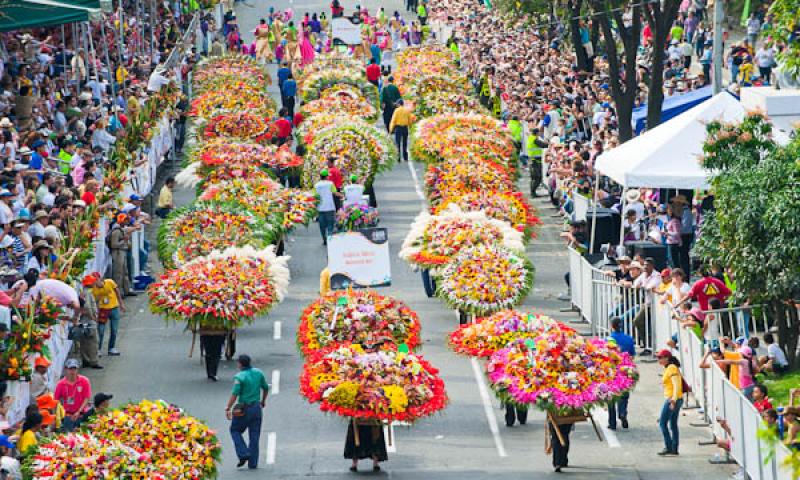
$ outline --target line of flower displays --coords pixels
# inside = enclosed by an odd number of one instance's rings
[[[534,270],[525,253],[525,243],[534,236],[534,227],[541,223],[524,197],[515,187],[517,149],[507,129],[485,111],[476,98],[467,92],[467,81],[457,68],[455,59],[449,50],[433,46],[406,49],[398,57],[397,79],[402,93],[415,102],[415,111],[422,118],[411,132],[411,147],[414,158],[428,163],[424,186],[431,210],[417,216],[404,242],[399,256],[416,268],[428,270],[437,285],[436,294],[452,308],[481,317],[475,323],[459,327],[449,338],[450,347],[458,353],[487,359],[487,374],[491,387],[501,400],[523,407],[533,406],[557,414],[570,414],[610,402],[634,388],[638,373],[630,357],[605,340],[583,338],[572,329],[545,316],[509,310],[522,302],[533,284]]]
[[[421,344],[419,320],[415,312],[399,300],[368,290],[330,292],[309,305],[302,313],[296,341],[306,360],[300,379],[300,391],[311,403],[318,403],[321,410],[365,422],[414,421],[443,409],[447,402],[444,384],[435,368],[414,352]],[[365,78],[363,65],[349,57],[332,54],[319,57],[303,73],[299,81],[300,92],[304,102],[301,111],[306,116],[296,133],[298,142],[307,146],[309,152],[304,161],[303,182],[309,186],[316,182],[330,155],[334,156],[345,177],[355,174],[366,187],[371,186],[377,174],[391,167],[399,154],[388,133],[373,124],[378,114],[378,89]],[[337,216],[337,230],[354,230],[377,223],[377,212],[364,205],[340,210]]]

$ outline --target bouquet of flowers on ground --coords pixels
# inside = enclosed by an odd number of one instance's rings
[[[278,135],[277,126],[267,117],[252,112],[246,111],[231,112],[218,115],[210,119],[204,130],[204,138],[209,139],[220,137],[228,137],[233,140],[248,140],[264,144],[268,144]]]
[[[198,198],[200,204],[209,204],[209,208],[221,204],[235,204],[248,211],[258,216],[271,226],[273,230],[279,230],[284,221],[288,206],[285,189],[278,182],[267,177],[238,177],[236,178],[228,179],[206,183]]]
[[[283,190],[283,195],[286,202],[286,209],[283,224],[284,229],[289,230],[298,225],[308,225],[317,215],[317,208],[319,201],[319,197],[315,192],[292,188]]]
[[[30,480],[50,480],[58,478],[101,479],[122,479],[145,478],[155,480],[165,480],[169,478],[192,478],[190,477],[165,477],[159,469],[159,465],[154,464],[148,451],[140,452],[112,438],[99,438],[91,433],[66,433],[50,439],[42,440],[36,448],[36,453],[26,458],[23,465],[23,471]]]
[[[461,250],[455,259],[441,270],[436,294],[452,307],[451,308],[476,315],[485,315],[515,306],[523,301],[533,284],[534,276],[534,267],[523,253],[516,253],[496,245],[478,245]]]
[[[306,116],[311,116],[322,113],[326,113],[351,116],[374,122],[377,118],[378,114],[378,108],[367,99],[363,95],[359,89],[351,85],[345,84],[337,84],[321,92],[320,98],[304,103],[300,111]]]
[[[429,165],[425,178],[425,189],[429,202],[435,206],[443,199],[460,195],[472,191],[488,190],[505,191],[510,191],[514,189],[514,183],[506,168],[489,160],[475,161],[469,158],[447,159],[443,163]]]
[[[320,170],[327,168],[327,161],[329,156],[333,156],[340,160],[337,165],[346,176],[356,175],[359,183],[367,186],[371,185],[376,174],[390,168],[398,156],[398,150],[386,132],[373,126],[362,123],[358,124],[351,122],[326,129],[315,136],[313,142],[308,148],[303,171],[303,184],[310,189],[319,179]]]
[[[199,257],[174,270],[169,270],[148,288],[151,309],[154,313],[163,314],[169,319],[188,323],[191,329],[203,328],[222,329],[235,328],[245,322],[251,322],[256,316],[267,313],[273,305],[281,301],[287,292],[289,281],[288,256],[276,257],[274,245],[258,251],[249,246],[240,248],[229,248],[222,252],[215,252],[205,257]]]
[[[423,119],[418,122],[412,131],[410,142],[411,151],[415,158],[430,163],[437,163],[446,158],[471,158],[475,161],[482,159],[492,160],[508,168],[514,167],[516,160],[516,147],[509,132],[502,123],[487,115],[471,114],[444,114]]]
[[[392,297],[380,295],[374,291],[368,290],[331,291],[306,307],[301,316],[297,336],[297,342],[303,354],[307,356],[336,343],[354,343],[362,345],[366,350],[373,350],[388,344],[404,344],[410,349],[415,349],[419,344],[420,323],[416,313],[404,303]]]
[[[567,414],[606,404],[633,389],[638,379],[638,372],[630,356],[605,340],[597,338],[585,339],[568,327],[545,329],[538,337],[518,340],[493,354],[488,362],[487,371],[492,388],[503,401],[523,406],[533,406],[558,414]]]
[[[544,315],[522,312],[515,310],[502,310],[487,317],[479,318],[476,323],[462,325],[448,336],[448,345],[457,353],[478,357],[489,357],[497,351],[506,347],[518,339],[528,339],[537,337],[549,328],[569,328]]]
[[[215,432],[197,419],[187,415],[179,408],[160,400],[155,401],[143,400],[137,404],[130,404],[126,406],[95,417],[89,421],[89,429],[96,437],[118,441],[146,457],[138,462],[156,467],[164,479],[179,480],[209,479],[216,478],[216,465],[221,455],[221,446]]]
[[[261,218],[235,204],[218,204],[212,205],[195,204],[190,206],[177,209],[160,225],[158,233],[158,252],[160,258],[167,268],[173,268],[195,258],[209,254],[212,250],[221,250],[229,246],[239,246],[250,245],[259,249],[274,241],[281,232],[281,226],[267,223]]]
[[[235,82],[227,85],[224,89],[210,90],[196,97],[192,102],[191,110],[187,113],[191,116],[209,119],[221,113],[247,111],[258,116],[270,118],[276,114],[274,102],[266,91],[261,87],[242,82]]]
[[[512,250],[524,250],[523,235],[507,223],[489,217],[482,211],[463,211],[453,204],[450,208],[434,216],[423,211],[413,222],[400,250],[399,257],[417,267],[428,269],[437,269],[451,262],[462,249],[480,244],[498,244]]]
[[[319,403],[322,411],[335,413],[341,416],[370,420],[412,422],[443,409],[447,402],[444,383],[438,375],[438,371],[421,357],[407,352],[387,349],[367,353],[359,344],[344,344],[313,354],[306,363],[300,378],[300,390],[310,403]]]
[[[364,204],[355,204],[343,208],[337,211],[335,229],[340,232],[353,231],[357,231],[364,228],[369,228],[377,226],[379,218],[377,209]]]
[[[535,238],[535,228],[542,223],[531,206],[520,192],[510,191],[503,192],[490,190],[478,190],[464,193],[460,195],[445,198],[436,206],[432,210],[436,216],[447,209],[453,204],[466,211],[483,211],[488,216],[509,223],[517,230],[524,233],[524,239]]]

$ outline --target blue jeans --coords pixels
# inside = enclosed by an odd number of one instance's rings
[[[627,419],[629,397],[629,393],[625,393],[620,399],[608,405],[608,415],[609,419],[608,424],[612,429],[615,429],[617,425],[617,415],[621,419]]]
[[[109,351],[115,348],[116,340],[120,317],[120,310],[118,306],[110,310],[110,314],[107,322],[110,326],[110,333],[108,345],[108,349]],[[101,351],[106,327],[106,324],[97,323],[98,339],[98,350]]]
[[[327,240],[328,236],[332,235],[335,223],[335,214],[334,210],[329,212],[318,212],[318,220],[321,234],[323,239],[323,243],[327,244]]]
[[[665,447],[669,452],[678,452],[679,442],[678,420],[681,407],[684,399],[677,399],[674,409],[670,409],[670,401],[666,400],[662,407],[659,421],[659,425],[663,436]]]
[[[248,459],[248,467],[253,469],[257,467],[259,455],[259,448],[260,434],[262,419],[262,410],[259,403],[254,403],[245,407],[245,415],[237,417],[233,417],[230,429],[231,436],[234,444],[237,457],[241,460]],[[243,434],[246,429],[248,432],[249,442],[249,446],[244,442]]]

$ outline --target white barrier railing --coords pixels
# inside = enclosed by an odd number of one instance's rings
[[[619,285],[612,277],[595,268],[592,273],[592,303],[590,321],[593,335],[602,336],[611,335],[611,319],[617,317],[622,320],[624,332],[635,338],[638,344],[653,352],[655,343],[652,329],[654,294],[641,288],[635,288]]]
[[[593,302],[592,295],[592,279],[593,271],[599,271],[590,264],[579,252],[572,248],[568,248],[569,261],[570,265],[570,294],[572,306],[578,310],[585,321],[591,323]]]
[[[590,209],[590,199],[585,196],[574,190],[573,190],[571,194],[573,202],[573,220],[579,221],[582,220],[586,221],[588,213]]]

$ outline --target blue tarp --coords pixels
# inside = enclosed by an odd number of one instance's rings
[[[699,104],[711,98],[713,94],[711,85],[683,94],[670,96],[664,99],[662,109],[661,124]],[[646,104],[633,109],[632,120],[632,125],[637,136],[646,128],[647,106]]]

